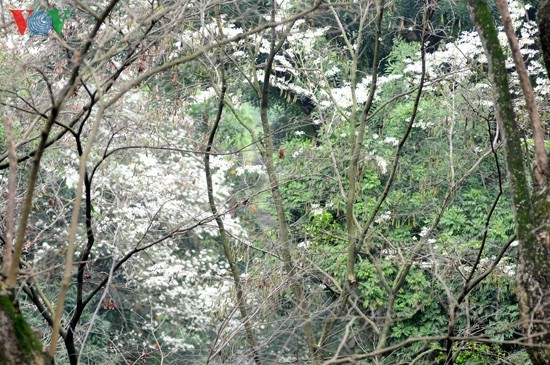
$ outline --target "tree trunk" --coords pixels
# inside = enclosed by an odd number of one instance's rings
[[[12,299],[12,295],[8,291],[4,290],[0,283],[0,364],[5,365],[43,365],[52,364],[48,356],[44,353],[42,344],[37,338],[29,326]]]
[[[478,31],[488,60],[490,81],[492,86],[497,121],[503,137],[505,157],[511,196],[514,209],[515,222],[519,243],[518,259],[516,272],[517,286],[521,317],[524,334],[524,342],[528,345],[527,350],[534,365],[550,364],[550,288],[550,274],[548,267],[550,260],[550,198],[546,183],[536,189],[529,184],[526,173],[524,152],[521,145],[521,134],[516,122],[509,86],[504,54],[498,40],[497,31],[486,2],[482,0],[468,0],[470,16]]]

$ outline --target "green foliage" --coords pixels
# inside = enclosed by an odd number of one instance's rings
[[[84,362],[97,363],[141,361],[149,364],[217,361],[242,364],[248,350],[234,298],[236,293],[229,269],[217,264],[224,258],[204,186],[204,145],[218,111],[221,67],[227,79],[227,98],[235,108],[225,106],[213,147],[214,197],[230,238],[230,251],[236,258],[252,327],[266,363],[299,362],[307,357],[303,337],[304,322],[313,325],[315,341],[332,318],[336,321],[322,354],[360,354],[376,350],[382,338],[376,330],[387,324],[387,347],[415,337],[447,336],[450,312],[475,266],[474,279],[489,270],[515,230],[504,171],[497,171],[497,160],[504,161],[502,152],[488,153],[494,134],[494,108],[488,101],[481,53],[465,54],[466,64],[439,63],[428,55],[429,74],[416,109],[415,101],[419,77],[420,43],[415,40],[423,10],[417,2],[398,0],[387,5],[383,26],[379,83],[367,121],[357,167],[348,170],[368,90],[374,43],[373,10],[363,3],[319,9],[297,21],[275,58],[267,104],[271,135],[263,135],[258,90],[272,34],[270,30],[224,45],[225,64],[221,64],[219,49],[209,47],[216,38],[215,11],[221,11],[223,27],[231,37],[268,20],[272,1],[254,2],[246,0],[198,10],[199,17],[178,25],[178,46],[168,37],[136,45],[137,73],[131,64],[123,70],[124,82],[193,49],[208,50],[185,63],[151,76],[106,113],[90,165],[115,148],[139,147],[110,155],[93,178],[91,218],[95,243],[86,265],[85,294],[105,278],[115,260],[137,247],[152,246],[127,261],[114,276],[104,302],[93,298],[80,319],[75,332],[80,336],[94,320],[86,346]],[[65,248],[66,228],[76,191],[68,179],[79,163],[71,133],[47,150],[33,204],[24,259],[36,265],[46,298],[56,298]],[[500,342],[517,339],[519,315],[514,285],[516,248],[512,245],[492,272],[458,304],[454,336],[485,336]],[[518,346],[467,342],[455,344],[456,364],[526,363],[524,352]],[[439,2],[429,32],[452,37],[471,26],[464,3]],[[378,363],[409,363],[425,350],[433,350],[417,363],[442,364],[446,356],[444,342],[416,343],[375,359]],[[272,192],[280,190],[290,240],[282,243]],[[82,110],[82,97],[70,95],[54,129],[58,133],[69,116]],[[12,95],[31,99],[35,74],[14,77],[14,85],[23,80],[25,88]],[[32,327],[47,328],[42,316],[23,299],[25,315]],[[281,20],[295,10],[303,10],[304,1],[278,2],[277,15]],[[73,278],[65,305],[65,315],[72,314],[78,300]],[[356,246],[355,283],[347,277],[348,251]],[[79,225],[76,260],[87,243],[88,226]],[[266,173],[267,157],[273,158],[278,186],[272,186]],[[354,183],[353,217],[345,216],[351,178]],[[35,148],[39,140],[35,138],[17,148],[21,156]],[[25,131],[22,116],[13,126],[17,143]],[[113,76],[94,69],[103,80],[113,80],[113,91],[122,89]],[[273,156],[265,156],[266,138],[273,139]],[[5,130],[0,124],[0,154],[5,152]],[[122,51],[104,65],[126,62]],[[167,16],[162,15],[151,26],[154,35]],[[532,152],[533,142],[528,134],[522,147]],[[486,224],[502,183],[503,194]],[[305,301],[300,303],[294,287],[300,285]],[[50,110],[50,104],[36,99],[39,109]],[[364,19],[363,43],[355,45]],[[411,132],[397,155],[398,146],[409,128]],[[0,67],[0,74],[14,73],[11,67]],[[0,51],[0,66],[10,61]],[[82,69],[82,80],[89,80],[88,69]],[[27,104],[14,112],[26,115]],[[193,13],[192,1],[182,14]],[[29,174],[23,162],[18,174]],[[220,359],[207,359],[215,349]],[[133,42],[130,31],[122,44]],[[368,8],[362,21],[358,9]],[[292,261],[286,263],[286,244]],[[350,337],[339,345],[344,332]],[[355,87],[356,104],[350,101]],[[82,129],[83,143],[89,130]],[[480,49],[473,41],[469,50]],[[390,178],[397,157],[395,176]],[[58,363],[68,363],[61,354]],[[38,135],[40,125],[29,136]],[[357,48],[357,60],[350,57]]]

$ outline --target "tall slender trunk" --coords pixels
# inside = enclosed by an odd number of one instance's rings
[[[229,238],[222,219],[219,215],[215,200],[210,161],[210,154],[213,144],[222,116],[225,96],[227,88],[224,70],[225,66],[223,62],[224,56],[224,51],[222,46],[219,51],[222,85],[217,114],[212,128],[210,132],[204,158],[208,197],[210,209],[215,218],[225,255],[231,270],[236,292],[236,304],[241,315],[248,343],[250,347],[254,361],[258,365],[262,364],[256,343],[254,332],[251,325],[246,305],[246,300],[238,267],[229,243]],[[221,22],[219,19],[219,10],[216,6],[216,13],[219,23],[220,30],[221,28]]]
[[[304,294],[301,282],[297,279],[298,271],[292,260],[291,247],[292,247],[288,224],[286,220],[283,198],[280,190],[278,177],[273,160],[274,146],[270,123],[268,115],[269,101],[270,76],[272,71],[275,56],[284,43],[295,22],[293,21],[287,26],[278,42],[276,40],[277,36],[275,27],[271,27],[271,33],[270,52],[266,61],[262,86],[257,88],[260,104],[260,115],[261,123],[264,135],[264,147],[261,151],[264,164],[265,164],[271,190],[273,202],[275,206],[278,225],[278,238],[284,267],[291,281],[291,288],[296,301],[300,316],[302,317],[304,336],[308,349],[310,360],[312,365],[319,365],[319,359],[309,306]],[[272,2],[271,20],[275,22],[276,16],[276,3]],[[315,6],[319,6],[322,2],[317,2]]]
[[[261,103],[261,120],[264,132],[264,139],[265,149],[263,155],[263,160],[265,164],[270,183],[273,201],[277,212],[278,228],[278,237],[284,265],[287,273],[293,282],[291,286],[293,292],[301,314],[304,318],[304,333],[312,364],[317,364],[317,350],[313,328],[307,303],[303,293],[302,287],[300,282],[295,281],[298,274],[297,270],[292,261],[291,248],[291,243],[282,195],[279,186],[279,181],[278,176],[275,170],[273,159],[274,148],[268,116],[268,87],[266,86],[263,93]],[[269,86],[269,76],[268,77],[264,84]],[[269,72],[265,72],[268,76]]]
[[[505,64],[505,58],[499,43],[495,25],[486,2],[482,0],[467,0],[470,16],[478,31],[488,60],[490,81],[492,85],[497,121],[504,141],[505,158],[519,244],[518,260],[516,273],[517,287],[521,317],[525,340],[528,345],[527,350],[534,365],[550,364],[550,284],[550,273],[547,266],[550,261],[550,197],[546,184],[532,188],[527,179],[524,152],[521,145],[521,135],[517,124],[509,88],[508,73]]]

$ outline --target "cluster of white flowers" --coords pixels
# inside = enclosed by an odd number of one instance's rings
[[[420,234],[419,232],[419,237],[423,237],[429,232],[429,228],[425,226],[423,227],[422,228]]]
[[[295,159],[302,155],[304,151],[304,147],[303,149],[302,147],[297,150],[293,152],[292,157]]]
[[[382,174],[386,174],[387,172],[388,162],[381,156],[377,155],[372,151],[371,151],[366,154],[365,159],[365,160],[369,161],[370,160],[375,161],[376,164],[380,170]]]
[[[412,126],[415,128],[419,128],[423,130],[425,130],[434,126],[433,122],[428,121],[424,121],[424,119],[419,119],[415,121]],[[408,122],[407,120],[406,122]]]
[[[307,249],[311,244],[311,241],[307,240],[300,242],[297,244],[297,248],[303,249]]]
[[[440,78],[440,83],[457,83],[471,86],[470,78],[478,72],[478,64],[486,64],[487,60],[477,31],[461,32],[455,41],[441,45],[437,51],[426,54],[426,70],[428,79],[432,80]],[[546,74],[546,70],[541,62],[541,53],[531,46],[538,35],[538,28],[536,22],[527,18],[527,10],[531,5],[524,5],[516,0],[509,0],[508,4],[512,20],[519,34],[518,41],[530,75],[535,81],[535,90],[541,103],[547,104],[544,98],[550,94],[550,83]],[[417,84],[421,73],[421,61],[409,62],[404,71],[412,86]],[[499,27],[498,37],[501,45],[508,47],[508,42],[503,28]],[[519,80],[516,73],[510,73],[510,83],[519,89]],[[514,64],[509,51],[505,67],[514,68]],[[524,104],[523,98],[517,98],[516,102],[520,105]],[[434,90],[434,85],[427,85],[426,90]],[[493,104],[487,101],[488,106]],[[484,84],[476,84],[477,87]]]
[[[389,144],[393,146],[397,146],[399,144],[399,140],[397,138],[393,137],[386,137],[384,140],[384,142]]]
[[[171,250],[161,249],[156,249],[149,252],[147,261],[143,261],[143,265],[133,265],[126,273],[129,285],[140,288],[141,292],[149,293],[159,300],[151,301],[153,311],[162,317],[175,321],[181,316],[185,316],[186,320],[192,323],[186,330],[203,331],[206,325],[212,322],[219,303],[223,301],[231,288],[231,282],[226,280],[228,272],[228,265],[219,261],[216,254],[212,250],[186,251],[184,257],[180,257]],[[141,297],[144,304],[151,300],[147,297]],[[157,263],[153,265],[148,264],[152,261]]]
[[[246,165],[241,167],[237,167],[235,170],[237,176],[240,176],[246,173],[257,174],[265,174],[266,170],[264,165]]]
[[[119,109],[105,116],[89,159],[89,168],[102,159],[108,143],[108,151],[123,148],[108,157],[95,172],[92,187],[94,246],[91,253],[91,260],[120,259],[139,244],[147,244],[176,228],[182,229],[197,224],[203,219],[211,216],[208,200],[204,167],[201,160],[192,154],[148,148],[123,149],[129,146],[157,146],[165,148],[175,145],[183,149],[194,150],[188,131],[192,129],[193,121],[180,115],[159,115],[154,113],[170,113],[170,109],[148,104],[154,96],[144,92],[131,92],[128,99],[121,100]],[[135,255],[118,270],[117,277],[125,281],[124,286],[136,288],[131,294],[136,304],[164,318],[175,325],[180,323],[184,333],[211,330],[215,327],[215,310],[231,298],[232,281],[228,279],[226,261],[211,250],[203,249],[191,252],[181,245],[181,241],[172,238],[150,248],[144,253]],[[43,159],[42,170],[48,189],[65,189],[60,203],[51,201],[52,208],[41,210],[42,221],[36,221],[35,227],[42,231],[42,238],[32,242],[33,263],[38,270],[46,268],[67,248],[67,226],[58,224],[70,214],[72,201],[65,197],[74,194],[78,177],[79,156],[75,153],[73,136],[68,136],[52,147]],[[222,156],[213,156],[211,160],[215,198],[220,212],[227,208],[231,185],[226,181],[233,162]],[[159,335],[166,345],[175,349],[191,349],[192,345],[184,337],[177,340],[168,333]],[[246,233],[241,227],[238,219],[227,215],[223,217],[226,228],[234,237],[246,237]],[[215,226],[202,224],[192,232],[200,238],[218,234]],[[86,239],[85,226],[81,223],[77,237],[77,258],[85,245]],[[249,166],[248,172],[263,173],[263,166]],[[125,133],[112,134],[121,127],[125,128]],[[156,123],[156,118],[165,121],[166,125]],[[153,102],[164,102],[155,98]]]
[[[216,92],[215,92],[214,88],[210,87],[206,89],[200,89],[195,97],[195,101],[198,103],[201,103],[206,101],[216,96]]]
[[[384,212],[378,216],[375,220],[376,223],[381,224],[390,219],[391,217],[391,211],[386,211]]]

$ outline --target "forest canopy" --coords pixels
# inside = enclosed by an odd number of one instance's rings
[[[59,2],[4,0],[0,2],[0,194],[0,364],[427,364],[450,365],[489,364],[550,364],[550,207],[548,162],[550,106],[550,0],[423,0],[273,0],[67,1]]]

